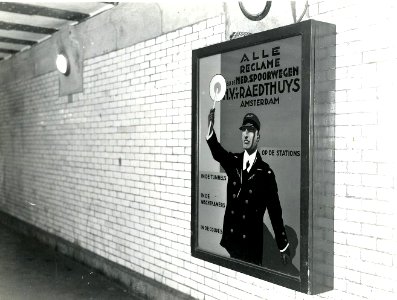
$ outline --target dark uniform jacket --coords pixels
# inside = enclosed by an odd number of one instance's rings
[[[244,153],[232,153],[228,152],[220,145],[214,131],[212,135],[207,141],[214,159],[219,162],[226,172],[228,176],[227,191],[227,203],[224,218],[222,239],[220,243],[229,253],[232,257],[258,264],[262,263],[263,231],[263,217],[267,208],[269,214],[276,240],[279,249],[282,250],[289,244],[287,238],[282,217],[282,211],[279,200],[277,186],[274,174],[268,164],[264,162],[258,153],[249,173],[242,168],[243,164],[243,157]]]

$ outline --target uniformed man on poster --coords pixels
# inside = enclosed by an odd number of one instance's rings
[[[282,210],[280,204],[275,176],[268,164],[263,161],[257,149],[260,138],[260,122],[255,114],[249,113],[244,116],[240,129],[242,134],[242,145],[245,152],[239,153],[229,153],[218,142],[213,126],[215,121],[214,113],[216,109],[211,109],[208,118],[209,126],[207,140],[213,158],[220,163],[228,176],[227,191],[227,203],[224,217],[222,238],[220,244],[227,250],[231,257],[255,264],[262,265],[263,243],[263,217],[267,208],[272,225],[278,247],[280,251],[282,263],[286,264],[290,259],[289,245],[282,217]]]

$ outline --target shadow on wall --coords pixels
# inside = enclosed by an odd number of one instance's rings
[[[299,269],[295,267],[292,263],[288,263],[286,266],[282,264],[280,256],[280,252],[278,248],[275,240],[266,225],[264,224],[264,235],[263,258],[262,263],[263,267],[280,272],[294,276],[299,276],[300,274]],[[294,229],[287,225],[285,226],[287,237],[288,237],[291,256],[291,262],[296,254],[296,250],[298,245],[298,240],[297,235]]]

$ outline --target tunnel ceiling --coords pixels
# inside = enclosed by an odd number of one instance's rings
[[[66,25],[74,25],[102,12],[112,8],[118,3],[116,2],[79,2],[60,2],[47,3],[41,2],[0,2],[0,61],[11,57],[18,52],[29,50],[32,46],[49,38],[56,32]]]

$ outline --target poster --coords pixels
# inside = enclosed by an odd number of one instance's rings
[[[260,121],[259,140],[256,151],[274,173],[278,191],[278,197],[282,212],[282,221],[285,227],[280,231],[287,236],[290,261],[285,265],[280,257],[280,250],[277,244],[274,230],[269,215],[269,207],[266,207],[262,219],[262,223],[255,226],[262,226],[263,238],[260,261],[247,259],[247,262],[293,275],[299,275],[300,258],[299,247],[300,224],[301,124],[301,98],[302,70],[301,35],[288,38],[201,58],[199,65],[199,109],[200,115],[198,135],[199,143],[198,225],[198,248],[205,251],[229,258],[233,258],[227,249],[220,244],[223,236],[226,209],[232,198],[228,193],[228,183],[230,179],[222,165],[214,159],[207,141],[208,129],[208,114],[214,104],[210,94],[210,81],[217,74],[222,75],[226,83],[223,99],[215,104],[215,115],[214,130],[219,142],[226,151],[233,153],[243,153],[241,124],[245,115],[252,112]],[[259,195],[260,199],[252,199],[263,202],[270,201],[266,195]],[[248,233],[256,232],[256,229],[247,228]],[[245,261],[243,255],[236,258]],[[267,182],[257,182],[259,186]]]
[[[296,290],[311,294],[327,291],[333,288],[333,230],[334,144],[335,36],[335,25],[311,20],[254,34],[219,44],[193,50],[192,57],[192,173],[191,250],[194,257]]]

